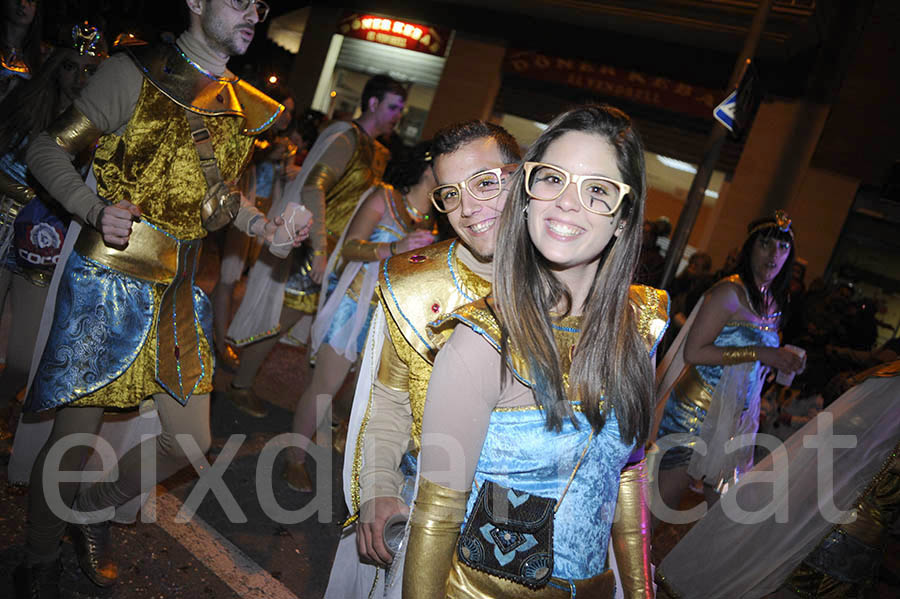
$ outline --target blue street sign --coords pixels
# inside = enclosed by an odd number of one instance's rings
[[[713,114],[714,118],[718,121],[730,131],[734,133],[735,118],[737,103],[738,91],[734,90],[714,109]]]

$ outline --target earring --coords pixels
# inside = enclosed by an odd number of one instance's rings
[[[528,215],[528,210],[529,206],[530,205],[526,204],[523,209],[522,211],[525,218],[527,221]]]
[[[619,231],[623,231],[625,227],[625,224],[623,223],[619,223],[618,227],[617,227]]]

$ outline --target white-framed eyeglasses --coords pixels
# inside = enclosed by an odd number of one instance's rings
[[[269,13],[270,8],[268,4],[261,0],[229,0],[231,6],[236,10],[242,13],[247,11],[252,5],[255,9],[258,17],[259,22],[264,22]]]
[[[561,196],[571,182],[575,185],[581,205],[588,211],[598,215],[613,216],[620,206],[623,198],[631,192],[631,187],[625,183],[599,175],[576,175],[556,165],[538,162],[527,162],[523,164],[526,192],[534,199],[544,201],[553,201]]]
[[[445,184],[435,187],[431,193],[431,199],[435,209],[442,213],[450,213],[460,206],[463,187],[475,199],[481,201],[487,201],[495,198],[502,192],[505,179],[517,168],[517,164],[508,164],[501,167],[481,171],[458,183]]]

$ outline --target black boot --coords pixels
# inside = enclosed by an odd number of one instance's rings
[[[58,599],[60,595],[59,584],[61,567],[59,559],[48,562],[39,562],[29,566],[25,563],[20,564],[15,571],[14,576],[16,599]]]
[[[94,524],[70,524],[70,534],[78,560],[79,565],[86,576],[96,585],[102,587],[109,587],[117,581],[118,575],[117,562],[111,557],[110,546],[110,523],[107,521]]]

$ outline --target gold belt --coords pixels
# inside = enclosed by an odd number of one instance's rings
[[[82,256],[118,272],[150,282],[166,285],[157,314],[157,379],[164,388],[180,402],[185,403],[203,375],[203,369],[193,301],[193,281],[201,246],[201,239],[179,240],[141,219],[133,224],[127,247],[120,249],[106,246],[100,232],[91,227],[83,227],[73,248]]]
[[[697,407],[702,409],[708,411],[712,396],[713,391],[700,375],[695,366],[689,366],[684,372],[675,385],[674,390],[676,397],[681,403]]]
[[[569,599],[573,597],[582,597],[594,599],[613,599],[615,592],[615,574],[609,570],[588,579],[577,580],[572,582],[553,577],[547,585],[539,589],[533,590],[525,586],[472,568],[462,563],[454,551],[447,587],[447,597],[453,599],[492,599],[498,597],[513,599]]]

